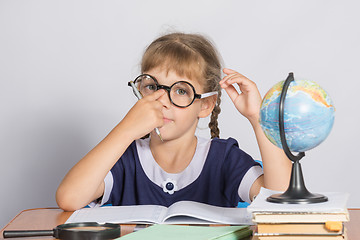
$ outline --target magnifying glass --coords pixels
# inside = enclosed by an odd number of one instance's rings
[[[3,237],[6,238],[28,237],[41,236],[52,236],[58,239],[81,240],[93,240],[112,239],[120,237],[120,224],[115,224],[107,223],[101,224],[94,222],[87,222],[83,223],[75,223],[63,224],[58,226],[51,230],[11,230],[3,232]]]

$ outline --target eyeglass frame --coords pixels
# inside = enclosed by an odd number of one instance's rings
[[[211,92],[200,94],[196,93],[196,91],[193,85],[190,83],[186,81],[178,81],[174,83],[170,86],[162,85],[159,84],[157,79],[154,77],[148,74],[141,74],[135,78],[133,82],[135,83],[137,79],[144,76],[149,77],[153,80],[154,80],[156,87],[156,91],[160,89],[163,89],[167,91],[170,102],[177,107],[181,108],[185,108],[190,106],[195,100],[196,99],[200,99],[212,96],[216,94],[218,94],[218,92]],[[189,104],[185,106],[181,106],[174,103],[170,95],[171,89],[175,84],[179,84],[177,83],[185,83],[189,85],[192,89],[194,94],[194,96],[192,100]],[[128,86],[132,87],[131,84],[131,82],[128,82]],[[137,89],[140,93],[141,95],[141,92]],[[134,94],[136,95],[135,91]]]

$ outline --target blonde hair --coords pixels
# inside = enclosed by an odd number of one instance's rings
[[[211,138],[219,137],[218,116],[221,110],[220,108],[221,90],[220,85],[218,84],[221,79],[221,67],[220,58],[215,48],[211,42],[203,36],[198,34],[172,33],[160,37],[152,42],[146,49],[141,62],[141,72],[143,73],[151,70],[155,68],[161,67],[167,72],[172,71],[176,72],[177,75],[186,77],[193,80],[197,80],[203,87],[203,92],[211,92],[216,91],[218,92],[216,104],[211,114],[209,125],[211,133]]]

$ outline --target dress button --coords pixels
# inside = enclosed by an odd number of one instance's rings
[[[174,192],[178,190],[178,188],[176,180],[173,180],[169,178],[166,179],[166,180],[162,182],[161,186],[164,192],[170,194],[170,195],[174,194]]]
[[[170,191],[174,189],[174,184],[170,182],[169,181],[166,185],[166,189]]]

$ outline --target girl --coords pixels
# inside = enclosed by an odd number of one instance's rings
[[[67,211],[73,211],[93,202],[102,204],[123,205],[152,204],[168,206],[177,201],[188,200],[226,207],[235,207],[240,200],[250,202],[262,187],[278,190],[285,190],[288,185],[291,168],[291,163],[286,157],[282,150],[273,145],[265,136],[259,124],[259,112],[261,97],[255,83],[233,70],[222,69],[226,76],[221,80],[221,66],[217,52],[211,43],[203,36],[194,34],[172,33],[159,38],[150,44],[144,53],[141,65],[142,74],[133,81],[143,97],[130,110],[121,122],[93,149],[71,169],[58,187],[56,198],[59,207]],[[263,163],[263,169],[248,155],[240,149],[235,139],[219,139],[217,119],[220,109],[221,89],[225,89],[238,111],[249,120],[254,130],[260,150]],[[212,140],[207,140],[194,135],[199,119],[211,115],[209,126]],[[242,93],[238,93],[233,84],[238,84]]]

